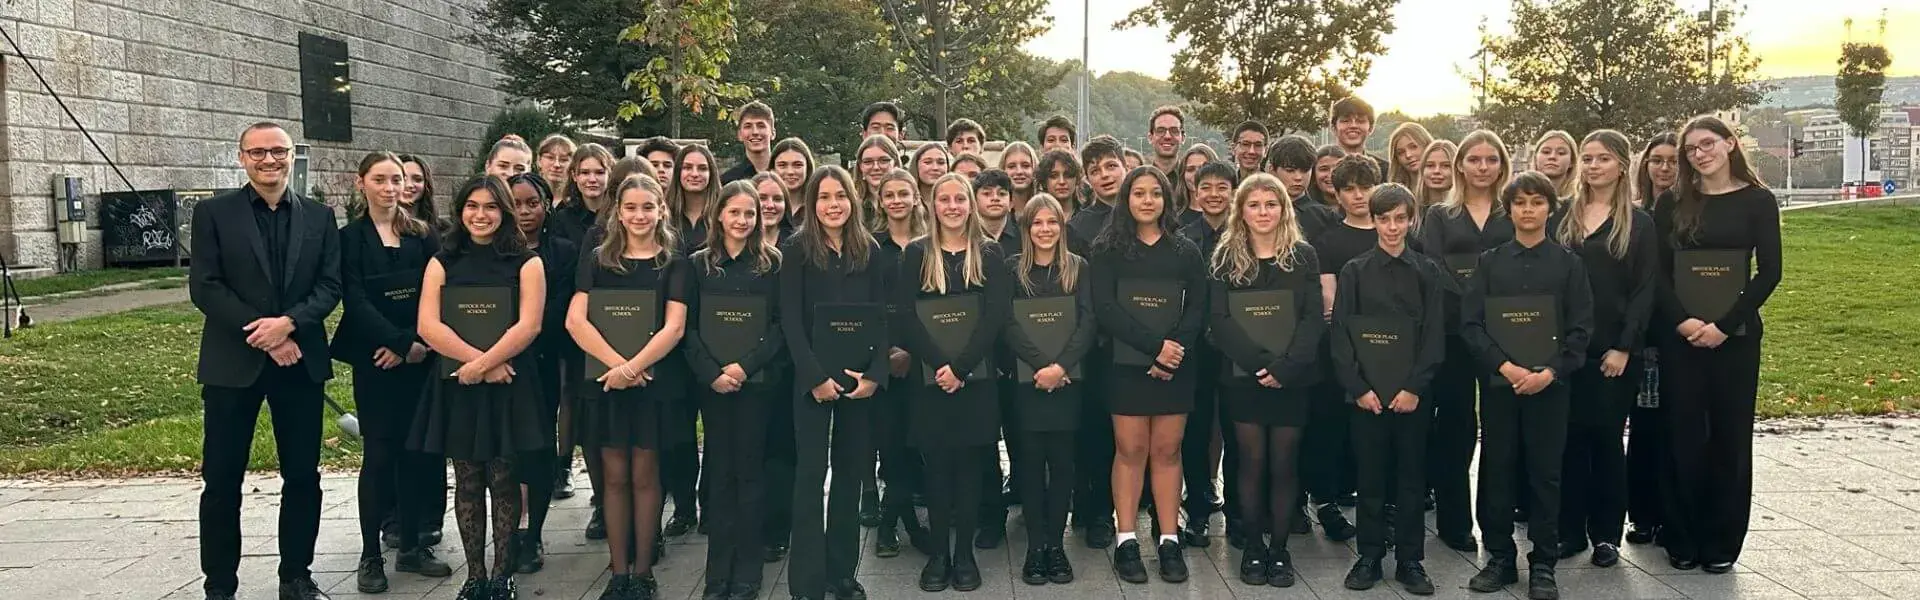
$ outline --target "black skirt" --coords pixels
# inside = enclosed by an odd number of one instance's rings
[[[352,390],[355,402],[355,411],[364,438],[393,441],[404,444],[410,436],[414,419],[422,397],[424,385],[430,375],[429,369],[438,359],[429,354],[429,360],[414,364],[403,364],[392,369],[381,369],[370,363],[352,365]]]
[[[417,407],[408,439],[408,449],[433,454],[441,454],[450,459],[477,462],[510,457],[520,453],[551,448],[553,444],[551,420],[543,417],[545,402],[541,396],[536,366],[527,358],[517,358],[511,362],[517,374],[511,383],[463,385],[454,379],[438,377],[432,373],[422,400]]]
[[[908,445],[923,448],[982,446],[995,444],[999,440],[1000,412],[996,381],[970,381],[956,393],[948,394],[935,385],[910,385],[911,393],[909,413],[910,423]]]
[[[1195,390],[1193,380],[1200,365],[1190,364],[1176,372],[1172,380],[1164,381],[1148,375],[1146,367],[1115,364],[1105,365],[1108,386],[1108,410],[1111,414],[1126,416],[1159,416],[1191,413],[1193,409]]]
[[[1007,413],[1017,431],[1034,432],[1076,431],[1080,425],[1084,384],[1075,383],[1050,392],[1045,392],[1035,388],[1031,382],[1021,383],[1016,380],[1012,385],[1011,408]]]
[[[582,446],[596,448],[631,448],[657,450],[692,440],[692,432],[681,433],[682,413],[686,411],[686,390],[676,385],[657,384],[605,392],[598,389],[601,384],[583,381],[580,385],[581,393],[576,395],[573,419],[574,434]]]
[[[1273,389],[1262,386],[1250,380],[1223,383],[1217,387],[1220,400],[1232,422],[1252,424],[1271,427],[1301,427],[1307,424],[1311,397],[1308,389],[1292,388]]]

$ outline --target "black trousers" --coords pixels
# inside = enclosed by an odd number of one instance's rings
[[[1657,405],[1649,407],[1638,406],[1637,400],[1630,412],[1631,426],[1628,432],[1627,461],[1627,509],[1630,520],[1641,530],[1663,526],[1665,505],[1669,501],[1666,497],[1664,483],[1670,475],[1664,474],[1671,466],[1665,410]],[[1653,392],[1655,401],[1661,397],[1658,354],[1655,350],[1646,356],[1641,372],[1634,374],[1643,380],[1639,393]]]
[[[1669,554],[1706,563],[1737,561],[1749,526],[1752,485],[1752,432],[1761,350],[1760,335],[1731,337],[1717,349],[1699,349],[1683,343],[1662,350],[1663,378],[1672,393],[1662,395],[1662,405],[1667,412],[1672,469],[1668,496],[1672,502],[1662,531]]]
[[[701,459],[700,447],[696,441],[667,446],[661,453],[661,474],[664,491],[672,502],[674,515],[699,516],[703,498],[700,493]],[[689,432],[695,431],[699,420],[699,413],[696,407],[687,407],[685,420],[670,426]],[[686,401],[696,397],[705,388],[691,389]]]
[[[1426,490],[1424,455],[1427,451],[1427,434],[1432,422],[1428,412],[1420,409],[1403,414],[1385,410],[1378,415],[1350,407],[1350,423],[1354,453],[1358,467],[1357,476],[1358,495],[1357,510],[1358,552],[1363,557],[1382,559],[1386,554],[1387,528],[1385,505],[1392,499],[1402,499],[1399,509],[1395,512],[1393,526],[1396,559],[1400,561],[1424,561],[1424,510],[1404,499],[1420,498]],[[1285,536],[1283,531],[1276,530],[1275,536]]]
[[[1193,409],[1188,415],[1182,445],[1182,464],[1185,493],[1183,507],[1190,523],[1205,523],[1211,516],[1218,498],[1214,490],[1219,474],[1212,468],[1210,451],[1216,428],[1220,423],[1220,405],[1217,392],[1218,380],[1211,375],[1218,372],[1218,364],[1211,351],[1203,350],[1198,378],[1196,382]]]
[[[1028,532],[1029,548],[1062,547],[1065,522],[1076,476],[1076,431],[1036,432],[1019,432],[1019,453],[1014,456],[1014,471],[1019,477],[1025,524]]]
[[[1350,412],[1354,408],[1344,400],[1344,393],[1337,382],[1325,381],[1313,386],[1310,392],[1309,419],[1302,439],[1301,472],[1305,489],[1316,503],[1331,503],[1348,491],[1355,489],[1354,478],[1357,469],[1350,437]]]
[[[1560,537],[1564,543],[1621,544],[1626,507],[1626,458],[1622,441],[1624,425],[1639,383],[1639,360],[1631,360],[1621,376],[1608,378],[1601,373],[1599,360],[1594,360],[1571,376],[1570,414],[1564,455],[1560,517]]]
[[[858,518],[863,473],[874,472],[875,451],[871,437],[873,417],[871,400],[841,399],[817,404],[804,389],[793,398],[796,472],[792,504],[794,516],[789,578],[792,596],[824,597],[827,582],[853,578],[858,561],[861,528]],[[828,484],[829,468],[832,480],[823,499],[822,488]]]
[[[1477,411],[1478,399],[1486,395],[1487,379],[1474,376],[1483,370],[1472,357],[1472,351],[1457,336],[1448,336],[1446,358],[1435,374],[1428,396],[1422,401],[1434,403],[1434,419],[1428,436],[1427,477],[1435,495],[1436,534],[1449,539],[1462,539],[1473,534],[1473,504],[1469,471],[1479,439],[1480,423]]]
[[[764,544],[787,544],[792,530],[792,493],[795,476],[795,433],[793,415],[793,404],[776,393],[768,402],[764,457],[766,497],[762,539]],[[792,389],[791,378],[783,373],[775,390]]]
[[[768,487],[765,476],[767,409],[779,394],[758,384],[750,383],[738,393],[721,395],[709,390],[703,394],[702,405],[705,417],[706,479],[711,494],[707,506],[709,526],[706,579],[709,586],[730,583],[761,583],[763,521]]]
[[[363,463],[358,483],[359,512],[363,547],[362,557],[380,556],[381,552],[380,538],[386,519],[393,519],[402,551],[411,550],[418,545],[422,519],[422,506],[437,489],[433,477],[444,474],[445,458],[407,450],[405,440],[394,438],[368,437],[363,442]]]
[[[1088,392],[1081,403],[1081,423],[1076,438],[1078,448],[1076,493],[1072,501],[1074,522],[1082,527],[1100,523],[1113,526],[1114,509],[1112,498],[1111,466],[1115,456],[1114,435],[1111,415],[1108,411],[1105,399],[1110,392],[1107,388],[1105,370],[1110,368],[1110,349],[1103,347],[1092,350],[1082,363]]]
[[[257,418],[263,400],[269,407],[283,486],[278,521],[279,579],[287,581],[310,577],[322,501],[318,470],[324,390],[321,383],[309,380],[304,365],[283,368],[268,365],[253,385],[242,389],[203,385],[201,392],[204,409],[202,478],[205,484],[199,504],[200,559],[205,591],[231,593],[238,588],[237,572],[241,553],[240,507],[241,489],[249,460]]]
[[[980,462],[989,452],[989,446],[953,446],[949,447],[921,447],[921,453],[926,462],[925,482],[927,493],[929,523],[933,541],[941,546],[937,549],[949,556],[971,552],[974,535],[978,527],[978,508],[982,491],[980,473],[982,469]]]
[[[1481,408],[1483,433],[1479,474],[1478,521],[1489,555],[1510,558],[1518,556],[1513,536],[1515,488],[1524,485],[1532,489],[1528,534],[1534,549],[1528,556],[1533,563],[1552,564],[1558,558],[1561,470],[1567,430],[1569,394],[1567,381],[1557,381],[1535,395],[1518,396],[1503,381],[1487,385]],[[1513,469],[1523,448],[1528,457],[1524,474]]]

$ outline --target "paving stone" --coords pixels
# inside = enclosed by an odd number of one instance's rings
[[[1763,575],[1756,573],[1739,573],[1717,574],[1695,573],[1687,574],[1658,576],[1658,580],[1689,598],[1702,599],[1773,599],[1777,598],[1798,599],[1801,595]]]

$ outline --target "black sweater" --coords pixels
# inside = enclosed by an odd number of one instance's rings
[[[1745,325],[1750,326],[1748,334],[1759,335],[1762,327],[1759,311],[1783,278],[1779,207],[1772,191],[1758,186],[1749,186],[1726,194],[1706,195],[1696,231],[1689,239],[1676,241],[1673,194],[1664,192],[1656,204],[1655,220],[1659,241],[1661,277],[1658,288],[1659,326],[1671,331],[1692,315],[1687,314],[1673,288],[1674,255],[1677,250],[1704,249],[1748,249],[1755,266],[1752,275],[1732,309],[1714,324],[1725,334],[1734,335]]]

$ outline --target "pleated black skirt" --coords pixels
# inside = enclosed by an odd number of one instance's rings
[[[531,360],[516,358],[512,363],[517,374],[511,383],[463,385],[456,380],[433,375],[415,412],[408,440],[408,449],[431,454],[442,454],[451,459],[477,462],[510,457],[516,454],[553,447],[551,420],[542,416],[546,406],[541,394],[536,367]]]
[[[1219,384],[1218,394],[1232,422],[1254,424],[1271,427],[1300,427],[1307,425],[1311,395],[1306,388],[1288,388],[1276,389],[1264,387],[1250,381],[1236,381]]]

